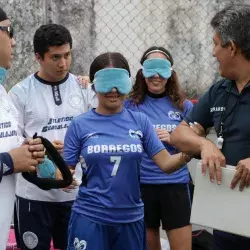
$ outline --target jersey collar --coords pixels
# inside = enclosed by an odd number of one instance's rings
[[[63,83],[69,78],[69,74],[68,72],[64,79],[61,80],[57,82],[50,82],[45,80],[38,76],[38,72],[37,71],[34,75],[35,78],[40,82],[47,85],[53,85],[53,86],[62,84]]]

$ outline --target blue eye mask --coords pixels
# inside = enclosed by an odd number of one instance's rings
[[[119,68],[107,68],[105,69],[99,70],[99,71],[95,73],[94,80],[95,81],[93,81],[96,92],[101,93],[109,93],[112,89],[113,88],[117,88],[118,92],[122,94],[128,94],[131,90],[132,86],[132,82],[129,76],[129,74],[127,70]]]
[[[4,79],[7,74],[7,70],[1,67],[0,68],[0,84],[2,84]]]
[[[143,65],[143,69],[142,72],[145,78],[149,78],[152,77],[157,74],[161,77],[165,79],[171,78],[170,77],[172,73],[171,70],[172,72],[171,64],[169,60],[160,58],[151,58],[153,59],[148,59],[144,61]]]

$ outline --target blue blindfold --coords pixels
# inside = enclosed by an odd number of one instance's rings
[[[149,78],[154,76],[157,74],[161,77],[165,79],[171,78],[170,77],[172,72],[171,64],[169,60],[161,58],[151,58],[153,59],[148,59],[143,62],[143,68],[142,72],[145,78]]]
[[[132,86],[132,82],[129,76],[129,72],[127,70],[119,68],[105,68],[107,69],[103,69],[96,72],[94,77],[94,81],[93,81],[96,92],[101,93],[108,93],[113,89],[111,88],[116,88],[120,94],[128,94],[131,90]]]

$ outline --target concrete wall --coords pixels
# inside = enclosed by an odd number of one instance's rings
[[[73,57],[72,72],[76,74],[87,74],[90,64],[94,57],[105,51],[118,51],[124,54],[129,61],[133,76],[140,67],[139,60],[142,54],[151,45],[161,45],[169,49],[173,55],[175,62],[175,69],[179,75],[180,80],[190,97],[194,97],[200,94],[214,81],[218,78],[216,61],[212,58],[212,32],[209,23],[215,12],[230,3],[250,2],[249,0],[126,0],[21,0],[0,0],[1,5],[10,16],[13,22],[17,42],[15,60],[6,82],[8,88],[39,68],[34,59],[32,44],[34,32],[41,24],[52,22],[63,24],[70,30],[73,38]]]

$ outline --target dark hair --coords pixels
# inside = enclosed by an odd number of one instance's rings
[[[168,81],[166,85],[166,96],[168,96],[176,107],[183,111],[184,108],[184,102],[186,98],[185,97],[184,93],[181,89],[177,75],[175,71],[173,69],[171,77],[168,80]],[[144,101],[148,91],[148,88],[144,77],[141,68],[137,73],[135,83],[131,92],[130,97],[135,104],[140,104]],[[154,46],[149,48],[149,49],[145,51],[140,61],[141,65],[147,58],[147,57],[151,51],[158,50],[162,51],[170,62],[173,67],[173,63],[174,64],[172,56],[169,51],[162,47],[158,47]]]
[[[6,12],[1,8],[0,9],[0,22],[1,22],[5,20],[9,19],[7,16]]]
[[[115,52],[107,52],[96,57],[90,66],[89,77],[90,77],[90,81],[93,82],[95,73],[100,70],[105,68],[109,66],[112,66],[116,68],[121,68],[126,70],[129,72],[129,76],[131,75],[129,65],[126,59],[122,54]]]
[[[244,4],[234,4],[236,5],[231,5],[218,12],[211,21],[211,25],[222,41],[221,46],[225,47],[232,41],[241,49],[242,53],[246,59],[250,60],[250,5]]]
[[[72,38],[70,33],[69,30],[65,27],[61,25],[55,24],[46,24],[48,25],[43,25],[38,28],[35,33],[33,42],[34,46],[34,52],[39,54],[43,60],[44,54],[49,51],[49,47],[54,46],[61,46],[69,43],[70,44],[70,48],[72,48]]]

